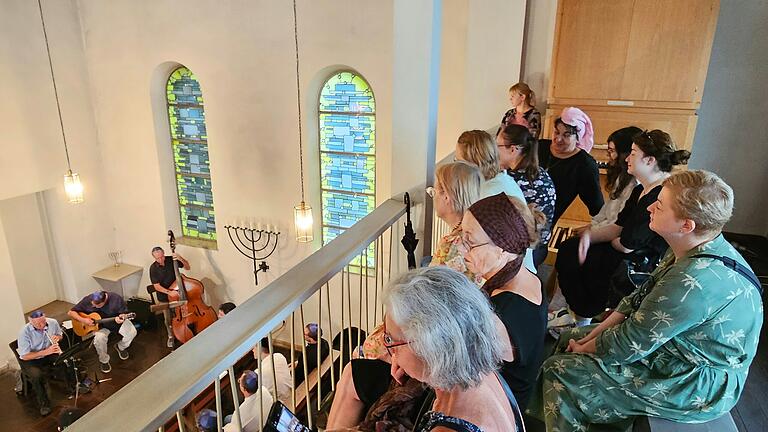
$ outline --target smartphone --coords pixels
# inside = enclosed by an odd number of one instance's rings
[[[275,401],[272,406],[265,426],[265,431],[270,432],[312,432],[309,428],[301,423],[299,419],[285,405],[278,401]]]

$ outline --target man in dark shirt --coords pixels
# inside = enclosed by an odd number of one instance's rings
[[[152,255],[155,261],[151,265],[149,271],[150,281],[155,289],[157,298],[161,302],[169,302],[168,294],[172,291],[176,289],[176,278],[173,263],[174,258],[180,263],[180,267],[189,271],[190,267],[189,262],[181,256],[175,253],[171,256],[166,256],[162,247],[157,246],[152,249]],[[174,345],[174,338],[171,326],[171,315],[169,309],[164,309],[163,314],[168,334],[167,346],[172,349]]]
[[[316,323],[310,323],[305,326],[304,331],[305,348],[307,360],[307,375],[316,369],[318,364],[318,338],[320,341],[320,346],[321,362],[330,354],[330,348],[329,344],[325,339],[321,339],[322,335],[322,331]],[[303,357],[300,357],[294,369],[294,386],[296,387],[304,382],[304,376]]]
[[[127,305],[121,296],[115,293],[99,290],[85,297],[67,313],[71,318],[86,325],[95,325],[94,319],[87,317],[82,317],[80,313],[86,314],[97,313],[102,319],[109,318],[116,318],[112,321],[100,324],[99,330],[94,333],[94,346],[97,352],[102,372],[107,373],[111,371],[110,358],[107,348],[107,343],[110,332],[118,332],[122,337],[121,341],[117,343],[116,348],[120,360],[127,360],[129,356],[127,350],[137,333],[136,329],[130,321],[125,319],[124,315],[128,312]]]

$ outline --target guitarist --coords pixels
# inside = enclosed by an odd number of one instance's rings
[[[111,372],[110,358],[107,347],[108,336],[112,332],[117,332],[122,336],[122,340],[116,344],[116,350],[121,360],[127,360],[129,356],[127,350],[137,333],[133,324],[128,320],[124,319],[124,314],[128,313],[127,305],[121,296],[115,293],[99,290],[85,297],[67,313],[71,318],[86,325],[96,325],[91,317],[82,317],[80,313],[87,314],[96,313],[100,315],[102,319],[109,318],[116,318],[113,322],[103,323],[100,329],[94,333],[94,346],[97,352],[102,373],[107,373]]]
[[[162,247],[157,246],[152,249],[152,255],[155,261],[150,266],[149,271],[150,281],[155,289],[158,301],[165,302],[169,301],[168,295],[171,291],[176,289],[176,278],[173,264],[173,260],[177,260],[181,269],[190,270],[190,263],[180,255],[175,253],[171,256],[166,256]],[[173,331],[171,327],[171,310],[165,309],[163,313],[168,336],[167,347],[174,348],[174,338]]]

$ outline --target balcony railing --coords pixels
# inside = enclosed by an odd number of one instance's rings
[[[406,207],[402,200],[388,199],[367,216],[274,281],[207,329],[160,361],[88,413],[68,429],[74,432],[108,429],[126,431],[163,431],[166,424],[175,417],[179,431],[195,430],[181,412],[198,395],[214,383],[220,431],[223,415],[221,408],[221,377],[228,372],[233,398],[237,407],[237,384],[233,365],[250,351],[264,336],[269,338],[271,354],[273,339],[290,340],[291,364],[296,360],[294,355],[297,336],[302,346],[301,360],[306,366],[306,354],[302,339],[304,324],[315,321],[327,336],[351,328],[340,353],[331,348],[331,359],[324,365],[318,357],[317,389],[310,389],[309,382],[312,374],[304,366],[304,387],[293,391],[291,404],[295,407],[300,400],[310,403],[310,391],[315,390],[318,408],[324,394],[333,389],[334,376],[340,376],[343,360],[334,371],[334,358],[348,356],[359,343],[363,332],[369,333],[383,318],[382,291],[391,275],[407,269],[403,248],[399,244]],[[323,389],[322,370],[329,370],[331,374],[331,389]],[[369,269],[367,255],[372,249],[375,266]],[[359,256],[361,265],[350,266],[350,261]],[[313,424],[312,409],[307,409],[308,423]],[[240,419],[237,413],[232,421],[240,428]],[[264,412],[260,417],[265,420],[268,413]],[[297,317],[302,327],[296,326]]]

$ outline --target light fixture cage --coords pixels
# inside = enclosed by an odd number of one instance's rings
[[[314,238],[313,234],[314,230],[313,225],[312,207],[303,201],[300,204],[294,207],[294,219],[296,234],[296,240],[303,243],[312,242]]]
[[[78,173],[68,170],[64,177],[64,184],[65,192],[69,202],[75,204],[82,203],[84,200],[84,188],[82,184]]]

